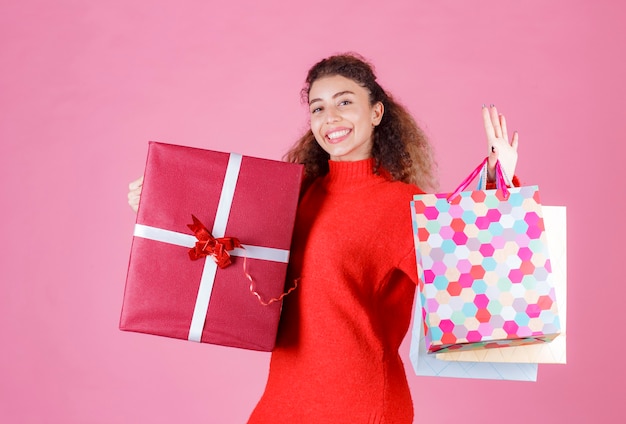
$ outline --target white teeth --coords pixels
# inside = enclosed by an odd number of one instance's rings
[[[328,138],[332,140],[337,138],[342,137],[346,135],[351,131],[349,130],[340,130],[342,131],[338,131],[328,134]]]

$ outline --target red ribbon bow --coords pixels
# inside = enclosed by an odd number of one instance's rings
[[[205,226],[192,214],[193,224],[187,225],[191,229],[198,240],[193,248],[189,249],[189,255],[192,260],[196,260],[210,255],[214,260],[219,268],[224,268],[230,265],[231,261],[229,251],[237,247],[244,249],[238,238],[228,237],[215,238]],[[250,282],[249,289],[262,305],[267,306],[275,302],[281,301],[284,297],[297,288],[299,278],[294,281],[294,286],[287,291],[278,296],[265,301],[258,292],[255,287],[256,285],[252,277],[247,271],[247,256],[244,255],[243,269],[246,277]]]
[[[189,255],[191,260],[196,260],[207,256],[211,256],[217,264],[219,268],[225,268],[231,264],[231,259],[228,251],[232,250],[237,247],[242,247],[239,239],[232,237],[227,237],[215,238],[205,226],[192,214],[193,224],[188,224],[188,227],[193,231],[195,236],[198,240],[193,248],[189,249]]]

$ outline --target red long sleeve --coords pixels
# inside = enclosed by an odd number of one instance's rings
[[[412,423],[413,407],[404,369],[398,349],[409,327],[417,279],[417,273],[409,203],[419,188],[372,174],[373,160],[356,162],[330,162],[330,172],[325,178],[317,180],[307,191],[299,205],[290,264],[290,279],[300,278],[299,288],[285,299],[276,348],[272,354],[269,377],[265,392],[250,419],[249,423]]]

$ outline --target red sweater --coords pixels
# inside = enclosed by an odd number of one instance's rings
[[[409,326],[416,285],[418,281],[409,203],[414,195],[421,192],[416,186],[390,180],[372,173],[373,159],[355,162],[331,162],[329,175],[315,181],[303,196],[298,209],[290,262],[289,281],[300,277],[298,289],[285,298],[276,349],[272,353],[269,376],[264,394],[250,417],[249,423],[295,424],[346,423],[412,423],[413,407],[404,369],[398,350]]]

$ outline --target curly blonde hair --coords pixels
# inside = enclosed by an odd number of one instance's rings
[[[379,85],[372,65],[359,55],[354,53],[347,53],[326,58],[316,64],[309,70],[302,93],[302,101],[308,104],[309,91],[313,83],[320,78],[338,75],[348,78],[368,90],[371,105],[381,102],[384,107],[384,113],[380,124],[374,128],[372,154],[375,161],[374,172],[378,172],[378,168],[383,168],[390,174],[392,179],[414,184],[424,190],[436,190],[438,186],[436,175],[437,166],[431,144],[424,133],[407,110]],[[305,169],[305,175],[308,181],[327,174],[329,169],[328,163],[329,155],[317,143],[310,128],[283,157],[286,161],[303,164]]]

